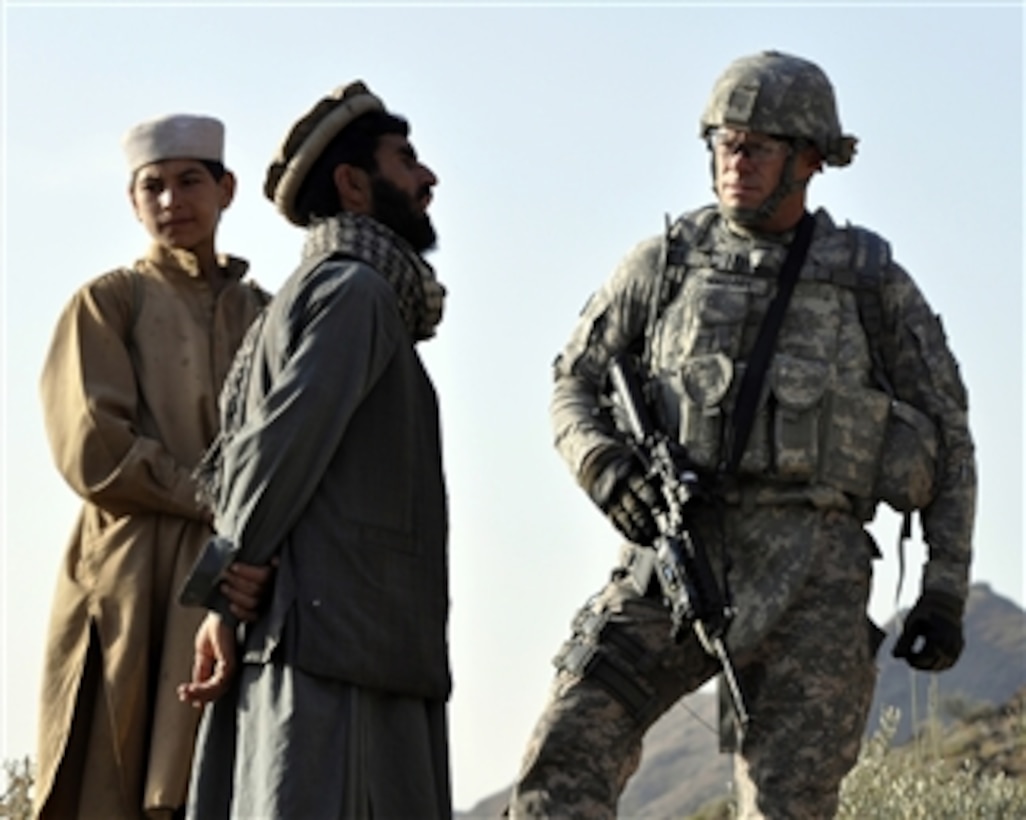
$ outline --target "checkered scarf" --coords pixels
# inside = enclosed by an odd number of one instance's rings
[[[442,317],[445,289],[436,279],[432,268],[399,236],[376,220],[357,214],[341,213],[333,217],[316,222],[308,230],[308,235],[302,254],[304,259],[336,253],[365,262],[379,272],[395,290],[401,316],[413,339],[419,341],[432,337]],[[197,499],[215,510],[222,489],[223,449],[245,422],[245,398],[257,344],[267,312],[266,308],[249,328],[235,356],[220,393],[220,431],[191,475],[197,483]]]
[[[418,342],[432,337],[443,313],[445,289],[437,280],[431,266],[412,250],[408,243],[389,228],[369,216],[344,212],[332,217],[316,221],[309,228],[303,252],[303,258],[336,253],[362,261],[379,272],[389,283],[396,293],[400,313],[413,339]]]

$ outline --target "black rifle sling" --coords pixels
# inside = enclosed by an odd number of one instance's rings
[[[760,328],[758,336],[747,362],[734,407],[730,453],[725,470],[727,474],[734,474],[738,469],[753,423],[767,369],[775,346],[776,338],[810,244],[816,220],[806,211],[801,218],[778,276],[776,293],[767,311]]]
[[[777,291],[764,317],[753,349],[749,357],[734,406],[731,447],[725,471],[733,475],[738,469],[753,423],[765,376],[782,322],[810,244],[815,225],[815,219],[806,210],[798,225],[777,279]],[[722,673],[717,678],[717,688],[719,719],[719,747],[721,752],[729,753],[737,750],[738,740],[735,733],[733,704],[727,695],[727,689]]]

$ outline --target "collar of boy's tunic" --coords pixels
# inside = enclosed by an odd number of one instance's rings
[[[145,259],[160,268],[179,271],[194,279],[204,278],[197,256],[191,251],[184,249],[171,248],[159,242],[154,242],[149,247]],[[216,260],[218,265],[229,280],[239,281],[248,273],[249,264],[246,259],[225,254],[217,254]]]

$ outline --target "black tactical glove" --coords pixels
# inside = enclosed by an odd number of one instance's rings
[[[958,659],[964,646],[962,624],[963,602],[955,596],[940,591],[924,590],[918,600],[905,619],[902,632],[891,651],[894,658],[904,658],[909,665],[917,669],[931,671],[940,671],[950,668]]]
[[[628,447],[608,446],[589,454],[581,468],[579,482],[597,506],[606,514],[621,533],[631,542],[642,545],[651,545],[659,533],[653,513],[663,508],[661,493],[648,477],[638,457]]]

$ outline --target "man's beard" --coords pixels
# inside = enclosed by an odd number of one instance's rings
[[[428,215],[417,210],[412,197],[389,181],[374,173],[371,178],[373,200],[374,204],[372,216],[407,241],[417,253],[423,253],[435,247],[437,239],[435,231]]]

